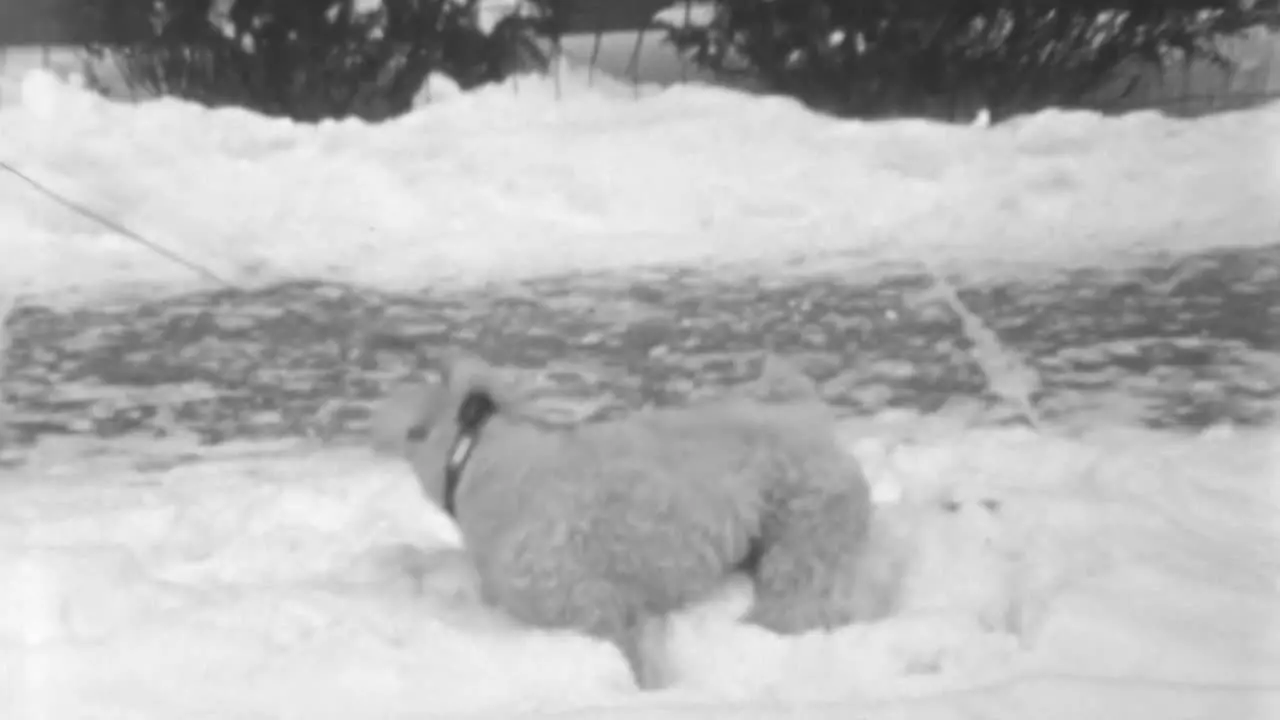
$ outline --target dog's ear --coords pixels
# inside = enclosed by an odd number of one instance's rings
[[[467,399],[481,398],[491,406],[490,413],[514,408],[522,404],[527,393],[510,374],[491,365],[476,356],[457,351],[446,351],[439,355],[443,383],[460,407]]]
[[[765,356],[759,377],[737,388],[737,394],[760,402],[773,403],[809,403],[822,401],[821,393],[816,383],[793,363],[774,353],[770,353]]]
[[[499,406],[491,393],[484,389],[478,388],[470,391],[464,396],[459,406],[455,420],[460,430],[464,432],[475,431],[497,412]]]

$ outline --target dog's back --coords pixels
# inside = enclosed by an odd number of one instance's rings
[[[752,459],[748,440],[699,423],[652,423],[633,418],[586,425],[563,431],[538,431],[536,440],[525,430],[495,428],[472,461],[473,469],[459,495],[459,524],[477,564],[498,563],[481,575],[528,574],[542,576],[547,586],[539,596],[601,578],[642,597],[650,612],[666,612],[712,590],[728,568],[748,554],[761,511],[759,485],[754,485],[750,466],[764,458]],[[504,449],[518,446],[525,451],[496,457]],[[727,454],[738,458],[726,464]]]
[[[504,580],[492,589],[504,606],[527,609],[526,621],[541,623],[573,621],[551,617],[568,606],[581,613],[592,611],[566,596],[576,585],[604,579],[644,604],[646,613],[668,612],[712,592],[726,576],[749,558],[768,511],[784,500],[774,496],[789,486],[811,488],[815,479],[832,484],[853,482],[858,468],[831,442],[828,428],[807,426],[815,415],[735,401],[682,409],[651,410],[620,419],[549,432],[497,421],[480,447],[459,498],[459,522],[482,576]],[[521,598],[508,595],[513,588]]]

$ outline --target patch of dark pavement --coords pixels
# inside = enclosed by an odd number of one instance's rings
[[[866,283],[826,276],[723,278],[691,271],[547,278],[511,286],[400,294],[314,281],[290,282],[249,292],[215,291],[159,299],[130,306],[61,312],[26,306],[13,315],[6,393],[34,437],[60,427],[105,437],[181,430],[207,442],[274,437],[349,437],[364,431],[370,404],[398,380],[433,368],[440,348],[462,348],[502,365],[545,370],[546,383],[609,416],[642,405],[688,402],[754,376],[767,349],[790,357],[818,382],[824,397],[848,414],[900,408],[929,412],[962,398],[998,404],[956,313],[935,291],[935,278],[903,270]],[[1204,254],[1124,273],[1095,269],[1032,282],[994,284],[953,280],[964,303],[1039,375],[1044,384],[1034,400],[1049,419],[1118,394],[1131,397],[1151,427],[1195,427],[1216,422],[1262,423],[1273,415],[1280,384],[1280,251],[1279,247]]]

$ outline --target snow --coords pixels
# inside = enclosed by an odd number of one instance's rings
[[[0,158],[45,186],[240,284],[252,285],[287,272],[392,288],[536,276],[569,268],[586,271],[669,264],[775,267],[780,260],[807,259],[797,267],[855,272],[890,262],[917,263],[922,256],[939,258],[941,272],[991,274],[1076,264],[1093,267],[1122,266],[1136,253],[1188,251],[1230,225],[1235,243],[1269,243],[1280,223],[1276,202],[1280,111],[1273,106],[1189,122],[1143,112],[1113,120],[1091,113],[1050,111],[986,129],[912,121],[884,123],[841,122],[811,114],[796,103],[699,86],[642,89],[638,100],[630,87],[570,69],[560,81],[527,77],[469,95],[454,95],[381,127],[341,121],[303,127],[234,109],[212,110],[168,100],[149,101],[142,109],[111,103],[40,72],[28,73],[2,96],[17,98],[0,108]],[[193,280],[190,272],[54,204],[1,173],[0,189],[21,201],[0,208],[6,243],[21,243],[0,274],[41,294],[87,292],[98,285],[183,286]]]
[[[240,444],[207,449],[113,442],[42,442],[20,467],[0,471],[0,718],[349,717],[770,718],[1048,718],[1280,717],[1280,435],[1274,426],[1214,428],[1201,434],[1160,432],[1101,416],[1075,427],[984,427],[955,412],[923,416],[901,411],[843,421],[849,447],[865,464],[879,502],[870,576],[898,589],[891,615],[831,633],[782,638],[734,622],[750,600],[741,580],[676,619],[671,640],[681,682],[668,692],[637,694],[616,651],[579,635],[522,629],[477,606],[451,525],[419,497],[405,467],[354,447]],[[383,126],[346,122],[310,126],[162,100],[112,105],[39,71],[6,81],[0,113],[0,160],[78,203],[245,286],[309,276],[399,290],[579,272],[700,264],[730,272],[838,271],[872,276],[898,261],[974,278],[1125,265],[1154,255],[1275,242],[1279,105],[1186,122],[1143,113],[1119,118],[1051,111],[992,127],[950,127],[915,121],[839,122],[809,114],[791,102],[696,86],[636,92],[568,72],[556,84],[537,78],[435,102]],[[200,288],[208,281],[69,211],[13,175],[0,172],[0,281],[29,301],[72,303]],[[1018,369],[992,361],[993,387]]]
[[[487,34],[491,33],[498,23],[509,17],[528,18],[535,18],[539,16],[540,10],[537,6],[524,0],[484,0],[474,5],[477,22],[477,27],[483,32]]]
[[[677,28],[685,27],[704,28],[710,26],[715,18],[715,6],[713,2],[687,0],[683,2],[678,2],[663,9],[656,13],[653,19],[655,24],[664,25]]]
[[[780,638],[732,622],[747,602],[742,586],[679,617],[671,638],[682,684],[653,698],[637,697],[614,650],[578,636],[519,629],[471,605],[449,525],[421,501],[402,467],[351,449],[312,449],[212,457],[197,463],[142,474],[123,458],[86,465],[55,448],[2,486],[0,665],[11,679],[6,717],[76,717],[109,707],[153,717],[190,716],[216,708],[219,718],[256,717],[269,709],[310,718],[508,713],[686,717],[709,708],[725,717],[779,717],[782,704],[862,717],[950,718],[979,707],[990,718],[1099,716],[1165,718],[1170,710],[1233,718],[1250,703],[1280,711],[1280,689],[1266,685],[1280,673],[1280,624],[1274,623],[1280,535],[1274,512],[1280,445],[1274,434],[1235,432],[1191,439],[1110,428],[1078,438],[937,424],[907,439],[887,423],[850,424],[850,443],[878,485],[894,485],[902,498],[883,506],[878,540],[903,568],[903,599],[893,617],[826,635]]]

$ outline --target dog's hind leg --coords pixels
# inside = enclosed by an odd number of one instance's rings
[[[755,591],[754,603],[744,620],[783,635],[844,626],[855,620],[855,583],[860,554],[866,539],[868,517],[865,499],[855,493],[847,496],[803,497],[785,505],[769,523],[751,572]]]
[[[637,611],[626,613],[624,617],[604,619],[588,631],[593,635],[609,641],[620,651],[637,686],[642,690],[657,690],[669,686],[673,679],[668,667],[666,652],[667,623],[665,617],[646,615]]]
[[[670,686],[673,681],[668,663],[666,644],[667,623],[663,617],[640,617],[614,640],[627,662],[628,666],[637,685],[642,690],[658,690]]]

